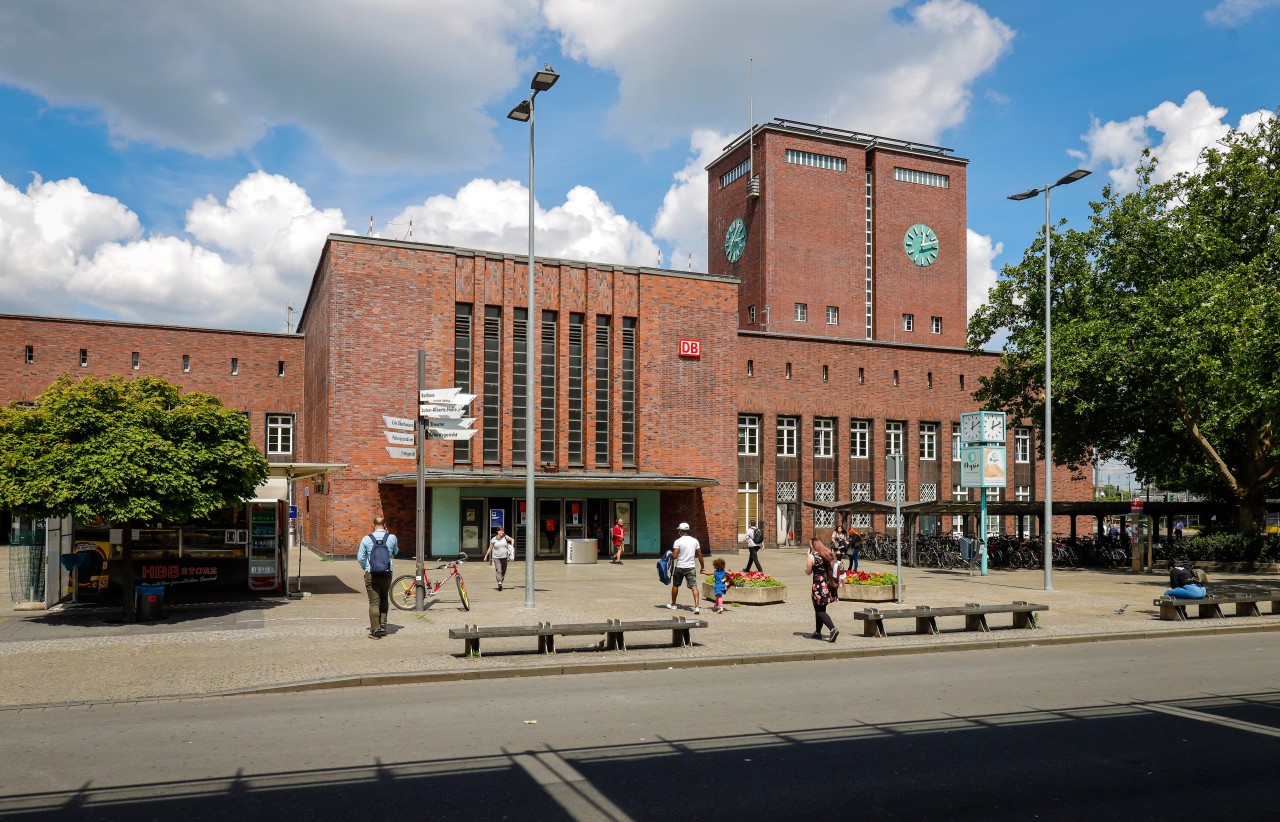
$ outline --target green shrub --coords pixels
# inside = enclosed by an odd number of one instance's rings
[[[1220,532],[1178,541],[1171,545],[1171,557],[1188,559],[1194,562],[1280,562],[1280,535],[1271,534],[1248,537],[1242,534]]]

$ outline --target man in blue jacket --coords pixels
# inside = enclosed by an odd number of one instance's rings
[[[395,535],[387,531],[384,517],[380,515],[374,518],[374,531],[363,538],[357,552],[357,560],[364,572],[364,580],[367,594],[370,625],[369,638],[378,640],[387,634],[386,629],[392,573],[392,558],[398,554],[398,541]]]

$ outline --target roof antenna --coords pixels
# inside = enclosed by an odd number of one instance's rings
[[[373,226],[373,222],[374,218],[372,214],[370,217],[369,229],[368,236],[372,237],[374,232]]]
[[[749,58],[749,121],[748,126],[749,160],[748,167],[750,176],[747,187],[747,198],[758,198],[760,194],[760,186],[759,177],[755,174],[754,163],[754,127],[753,104],[753,58]]]
[[[286,327],[287,333],[292,333],[292,315],[295,309],[292,305],[287,305],[286,310],[287,314],[286,319]]]

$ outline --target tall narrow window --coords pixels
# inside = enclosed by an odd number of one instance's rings
[[[1015,463],[1030,463],[1031,447],[1031,428],[1019,427],[1015,429]]]
[[[266,452],[269,456],[274,455],[288,455],[293,453],[293,440],[294,418],[292,414],[267,414],[266,419]]]
[[[864,211],[865,229],[865,283],[864,287],[865,309],[865,338],[869,340],[873,338],[873,210],[873,172],[869,169],[866,174]]]
[[[527,465],[527,446],[526,429],[528,405],[527,400],[527,376],[528,312],[527,308],[515,308],[512,322],[513,352],[512,381],[513,385],[512,402],[512,463],[516,465]]]
[[[756,415],[739,414],[738,419],[738,455],[743,456],[754,456],[759,454],[759,439],[760,417]]]
[[[34,347],[28,344],[25,348],[25,364],[34,364]]]
[[[865,459],[869,457],[869,438],[870,422],[866,420],[850,420],[850,457],[856,459]]]
[[[827,306],[826,311],[826,321],[828,325],[839,325],[839,308],[835,306]]]
[[[794,303],[794,318],[796,322],[807,322],[807,303]]]
[[[239,363],[238,358],[233,357],[230,361],[230,375],[238,375],[239,369]]]
[[[87,367],[89,363],[89,355],[87,349],[80,349],[80,356],[79,361],[81,367]]]
[[[940,334],[942,331],[942,318],[938,316],[933,316],[931,319],[931,333],[936,334]]]
[[[557,381],[557,344],[558,316],[557,312],[543,310],[541,321],[541,355],[540,384],[539,460],[545,464],[555,464],[557,452],[557,423],[556,419]]]
[[[470,393],[472,385],[472,305],[458,302],[455,306],[454,375],[454,386],[464,393]],[[453,455],[455,463],[471,463],[471,441],[454,441]]]
[[[887,421],[886,426],[885,452],[887,455],[898,454],[903,454],[903,444],[905,423],[896,421]]]
[[[951,428],[952,434],[951,438],[952,446],[952,454],[951,458],[953,462],[961,462],[961,435],[958,423],[952,423]]]
[[[131,365],[132,369],[136,370],[140,368],[140,353],[135,351],[131,353]]]
[[[278,367],[277,376],[282,378],[285,374],[285,361],[281,360],[282,361],[278,361]]]
[[[937,435],[938,425],[935,423],[921,423],[919,427],[919,457],[921,460],[932,461],[937,459]]]
[[[571,312],[569,318],[567,408],[567,461],[570,466],[583,466],[584,421],[583,416],[584,388],[584,314]]]
[[[829,379],[829,366],[824,364],[822,367],[822,380],[825,384]]]
[[[752,481],[743,481],[738,483],[738,510],[737,519],[738,533],[745,535],[749,527],[753,525],[759,521],[759,483]]]
[[[190,355],[182,355],[182,370],[185,374],[190,372],[191,360]]]
[[[748,320],[749,324],[756,324],[756,306],[751,304],[748,308]]]
[[[789,362],[785,364],[785,378],[789,381],[792,377],[792,364]]]
[[[750,359],[747,362],[747,376],[750,377],[754,376],[754,361]]]
[[[900,382],[899,372],[896,368],[893,372],[892,383],[894,386],[898,386]]]
[[[814,458],[831,457],[834,453],[834,438],[835,420],[828,418],[819,418],[814,420]]]
[[[611,355],[611,318],[607,315],[599,315],[596,319],[595,386],[595,439],[596,465],[606,467],[611,464],[611,415],[612,405],[610,399]]]
[[[483,459],[486,464],[501,464],[501,421],[502,411],[501,390],[502,381],[501,368],[502,308],[498,306],[485,306],[483,369]]]
[[[865,369],[862,367],[858,367],[858,384],[865,384]]]
[[[776,441],[776,457],[793,457],[797,456],[798,425],[799,421],[797,417],[781,417],[777,418]]]
[[[912,332],[914,329],[914,315],[909,313],[904,313],[902,316],[902,330],[905,332]]]
[[[637,458],[637,444],[636,440],[637,428],[636,412],[637,400],[636,369],[636,346],[637,318],[624,318],[622,333],[622,365],[621,450],[621,462],[624,467],[635,467]]]

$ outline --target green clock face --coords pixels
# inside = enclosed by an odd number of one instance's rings
[[[745,248],[746,236],[746,229],[743,220],[739,218],[734,220],[730,225],[725,236],[725,252],[727,260],[731,263],[736,263],[741,257]]]
[[[917,265],[923,267],[927,267],[937,260],[939,249],[939,241],[935,232],[928,226],[924,224],[917,224],[910,227],[905,234],[903,243],[905,252],[909,259]]]

